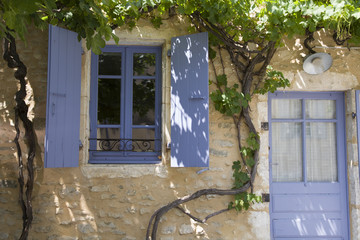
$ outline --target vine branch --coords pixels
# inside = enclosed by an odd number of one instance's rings
[[[26,96],[26,82],[25,78],[27,73],[27,69],[24,63],[20,59],[16,49],[16,44],[15,39],[10,32],[7,32],[6,37],[3,42],[3,58],[7,63],[9,68],[17,68],[13,76],[20,81],[20,87],[15,96],[16,105],[15,108],[15,125],[16,135],[14,141],[16,146],[18,161],[19,202],[23,213],[22,220],[23,218],[23,224],[22,233],[19,240],[26,240],[28,237],[30,227],[33,219],[32,208],[32,196],[34,180],[34,174],[33,163],[35,156],[36,139],[33,124],[28,118],[28,107],[24,100]],[[24,189],[25,178],[24,175],[24,166],[21,147],[19,141],[20,136],[19,119],[22,121],[25,131],[25,138],[28,149],[27,166],[27,181]]]

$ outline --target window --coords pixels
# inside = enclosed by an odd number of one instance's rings
[[[311,94],[307,94],[305,98],[299,93],[293,93],[288,95],[284,94],[280,97],[271,99],[271,116],[272,174],[272,180],[275,182],[335,182],[338,180],[337,165],[337,137],[336,130],[338,122],[336,108],[336,99],[330,94],[323,93]]]
[[[101,55],[92,55],[91,77],[90,126],[90,163],[159,163],[161,156],[161,67],[161,47],[117,46],[106,46]]]
[[[161,152],[161,104],[168,106],[165,110],[171,115],[166,127],[171,127],[171,144],[167,143],[171,148],[171,157],[170,161],[172,167],[209,167],[209,114],[208,91],[208,33],[204,32],[189,35],[173,37],[171,41],[171,64],[167,70],[171,75],[170,102],[163,102],[161,98],[161,62],[161,47],[123,46],[108,46],[103,49],[103,53],[99,56],[92,54],[91,64],[90,99],[89,109],[87,105],[88,94],[80,97],[82,64],[81,59],[81,45],[77,39],[77,34],[68,30],[49,25],[48,64],[48,79],[44,166],[48,168],[79,167],[79,152],[89,151],[89,163],[159,163]],[[90,134],[83,125],[80,132],[80,113],[81,107],[86,107],[82,111],[86,116],[89,110]],[[89,137],[89,149],[82,148],[83,141]],[[81,131],[85,135],[78,135]]]

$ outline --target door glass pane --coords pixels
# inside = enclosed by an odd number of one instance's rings
[[[136,76],[155,76],[156,65],[155,64],[155,54],[153,53],[135,53],[133,57],[133,75]]]
[[[273,119],[298,119],[302,117],[302,109],[301,100],[299,99],[273,99],[271,102],[271,114]]]
[[[97,150],[100,151],[119,151],[119,143],[118,139],[120,138],[120,129],[116,128],[98,128],[97,131],[97,139],[98,137],[97,144]]]
[[[98,124],[120,124],[120,99],[121,83],[121,79],[98,79],[98,112],[97,110],[98,118]]]
[[[274,182],[298,182],[303,181],[303,177],[302,150],[302,123],[281,123],[273,122],[272,125],[272,177]]]
[[[146,80],[138,79],[133,81],[133,125],[155,125],[155,80]]]
[[[334,100],[306,100],[305,108],[306,118],[309,119],[335,119],[336,117],[336,101]]]
[[[99,56],[99,75],[121,75],[121,53],[119,53],[108,52],[100,55]]]
[[[144,128],[133,128],[132,132],[132,136],[133,142],[132,141],[133,151],[138,152],[154,152],[155,146],[155,131],[154,129]]]
[[[322,182],[327,181],[337,181],[337,177],[336,136],[336,123],[331,123],[311,122],[306,124],[306,148],[307,170],[307,181],[318,181]]]

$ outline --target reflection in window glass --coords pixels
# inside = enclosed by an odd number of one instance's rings
[[[272,177],[274,182],[298,182],[303,181],[302,146],[302,123],[283,123],[273,122],[272,125]]]
[[[138,79],[133,81],[133,125],[154,125],[155,123],[155,80],[148,80]]]
[[[155,150],[155,130],[150,128],[133,128],[132,131],[133,141],[132,146],[133,144],[133,151],[138,152],[154,152]]]
[[[337,150],[336,141],[336,123],[311,122],[306,124],[306,148],[307,170],[307,181],[318,181],[322,182],[326,181],[331,182],[337,181],[337,165],[336,148]]]
[[[271,114],[273,119],[298,119],[302,117],[302,104],[300,99],[272,99],[271,104]]]
[[[98,112],[97,110],[98,118],[98,124],[120,124],[120,97],[121,83],[121,79],[98,79]]]
[[[97,131],[97,135],[99,140],[97,142],[97,150],[104,151],[119,151],[119,148],[117,139],[121,138],[120,137],[120,129],[116,128],[98,128]]]
[[[109,52],[99,55],[99,75],[121,75],[121,53]]]
[[[135,53],[133,56],[133,75],[136,76],[155,76],[155,69],[156,71],[155,64],[155,54],[153,53]]]
[[[306,118],[309,119],[335,119],[336,117],[336,101],[334,100],[306,100],[305,108]]]

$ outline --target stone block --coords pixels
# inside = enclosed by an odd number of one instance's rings
[[[111,212],[110,213],[109,211],[108,216],[115,219],[120,219],[124,217],[121,213]]]
[[[91,224],[87,223],[79,223],[77,226],[78,231],[82,232],[80,233],[84,233],[86,234],[95,232],[95,231]]]
[[[5,240],[9,238],[9,234],[4,232],[3,232],[1,233],[0,234],[0,240]]]
[[[34,230],[35,232],[40,233],[47,233],[51,232],[52,229],[51,226],[38,226],[40,227],[35,227]]]
[[[230,148],[234,146],[234,143],[232,141],[224,140],[214,140],[213,143],[215,146],[224,147]]]
[[[226,157],[228,156],[228,152],[223,150],[218,150],[211,148],[210,149],[210,155],[218,157]]]
[[[18,183],[17,180],[12,180],[6,179],[4,180],[0,180],[0,188],[17,188]]]
[[[108,192],[109,190],[109,186],[107,185],[97,185],[99,186],[94,186],[90,187],[90,191],[93,192]]]
[[[163,227],[161,231],[162,234],[171,234],[175,233],[176,229],[176,226],[165,226],[167,227]]]
[[[191,225],[183,224],[182,224],[179,230],[179,234],[181,235],[192,234],[194,231],[193,227]]]

